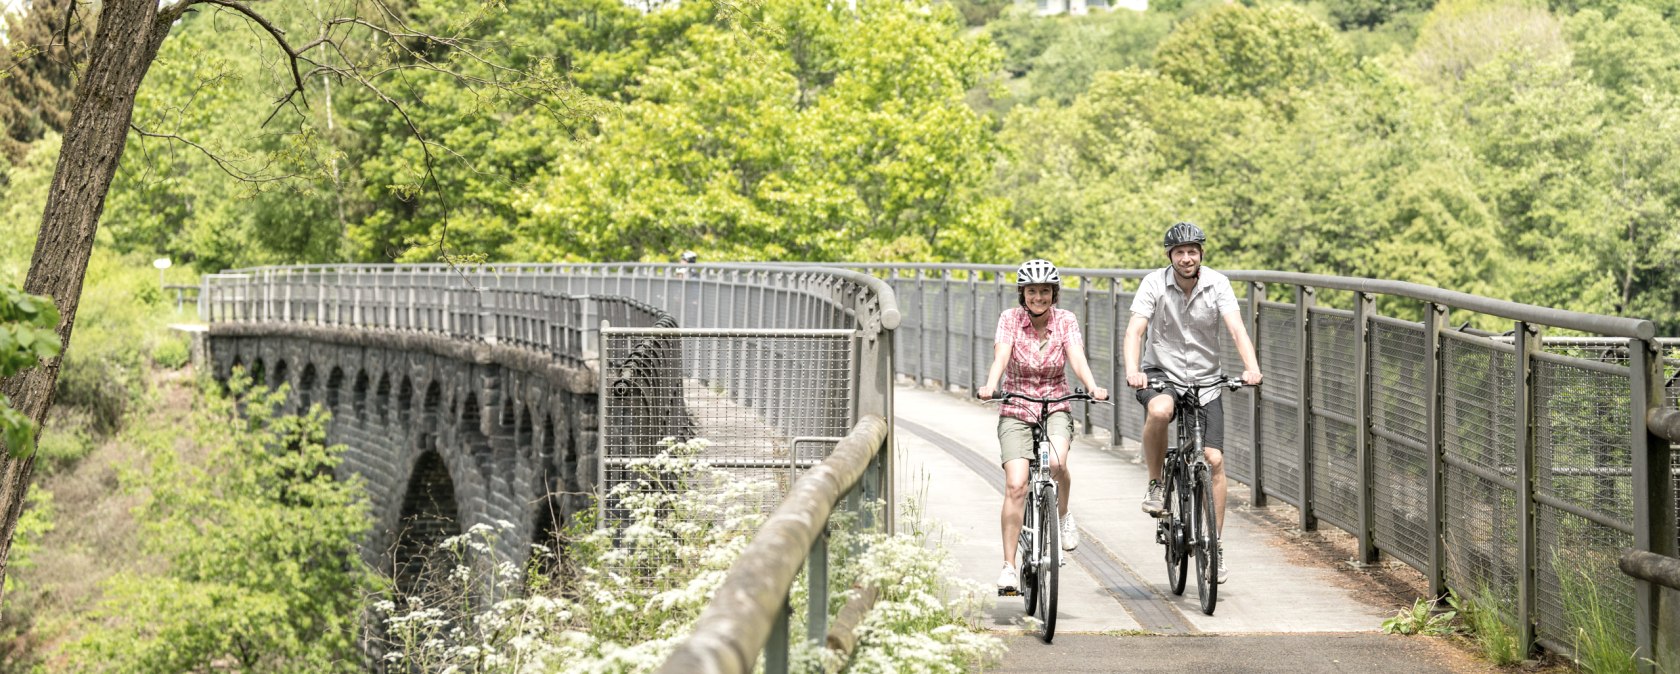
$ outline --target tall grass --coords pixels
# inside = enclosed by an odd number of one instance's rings
[[[1494,664],[1500,666],[1512,665],[1523,660],[1526,654],[1522,649],[1516,631],[1502,611],[1498,599],[1485,583],[1479,583],[1470,597],[1464,597],[1454,592],[1449,594],[1449,603],[1462,619],[1483,656]]]
[[[1584,564],[1574,564],[1554,554],[1552,565],[1558,576],[1567,622],[1570,628],[1576,662],[1583,670],[1597,674],[1630,674],[1637,671],[1635,647],[1625,632],[1616,623],[1600,592],[1600,584],[1594,581]]]

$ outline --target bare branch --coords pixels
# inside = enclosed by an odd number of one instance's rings
[[[243,182],[260,184],[284,181],[299,176],[295,173],[276,176],[263,176],[260,171],[267,168],[270,164],[266,164],[256,173],[244,171],[218,155],[195,142],[175,134],[149,132],[131,123],[129,128],[142,137],[174,140],[196,149],[210,159],[225,173],[234,178]]]
[[[266,18],[239,0],[188,0],[177,7],[184,8],[192,4],[210,4],[228,8],[243,15],[260,26],[272,36],[288,57],[288,63],[293,79],[293,83],[297,93],[301,95],[304,90],[303,79],[297,66],[298,52],[291,47],[285,36],[285,32]]]

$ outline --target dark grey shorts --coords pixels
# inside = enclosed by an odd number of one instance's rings
[[[1225,426],[1223,416],[1222,396],[1209,403],[1203,405],[1204,424],[1203,443],[1204,448],[1224,449],[1224,436]],[[1145,387],[1136,391],[1136,399],[1147,408],[1149,401],[1154,398],[1168,393]],[[1165,376],[1158,370],[1146,370],[1145,374],[1153,379]]]

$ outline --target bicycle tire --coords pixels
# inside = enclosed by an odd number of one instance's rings
[[[1026,498],[1023,507],[1023,524],[1016,551],[1016,567],[1018,572],[1017,589],[1025,604],[1025,615],[1030,616],[1035,615],[1037,599],[1037,574],[1036,564],[1033,560],[1033,552],[1036,544],[1032,532],[1036,517],[1036,503],[1034,498]]]
[[[1039,557],[1041,561],[1038,571],[1040,618],[1044,626],[1043,641],[1050,644],[1053,640],[1057,621],[1060,565],[1059,528],[1059,507],[1056,489],[1052,486],[1043,491],[1039,520],[1043,534],[1039,539],[1041,549]]]
[[[1164,537],[1165,557],[1168,571],[1169,589],[1176,595],[1182,595],[1186,587],[1188,555],[1185,546],[1185,526],[1181,515],[1185,508],[1174,507],[1173,501],[1181,495],[1175,487],[1177,482],[1176,471],[1170,465],[1164,477],[1163,486],[1164,490],[1163,505],[1169,509],[1160,526],[1165,527]]]
[[[1208,471],[1205,466],[1197,466],[1194,482],[1196,522],[1193,529],[1196,539],[1197,582],[1201,611],[1207,615],[1213,615],[1217,604],[1218,594],[1217,569],[1219,561],[1217,516]]]

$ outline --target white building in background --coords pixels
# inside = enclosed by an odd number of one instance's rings
[[[1036,13],[1041,16],[1065,14],[1074,15],[1083,15],[1095,10],[1126,9],[1136,11],[1147,11],[1148,0],[1017,0],[1018,4],[1036,3]]]

